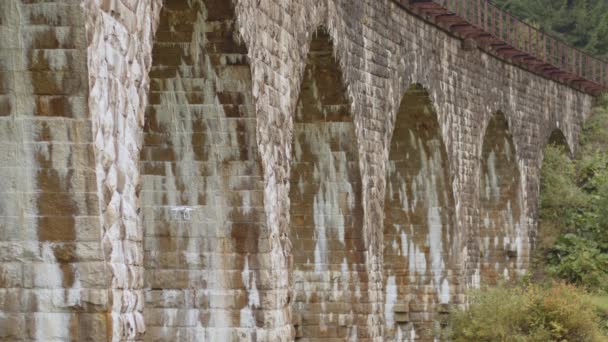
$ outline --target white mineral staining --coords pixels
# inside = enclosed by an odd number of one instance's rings
[[[342,181],[347,174],[348,164],[343,153],[338,155],[331,151],[328,141],[331,137],[330,133],[322,133],[311,130],[305,132],[305,141],[309,143],[317,162],[315,166],[313,178],[314,184],[319,184],[319,188],[314,197],[313,212],[316,242],[315,249],[315,272],[322,272],[327,270],[328,260],[328,241],[335,238],[344,245],[345,226],[344,213],[340,203],[340,196],[346,196],[349,200],[348,209],[352,210],[354,203],[354,195],[351,184]]]
[[[138,222],[136,186],[139,181],[138,156],[141,145],[140,137],[149,84],[148,70],[154,32],[160,8],[160,0],[133,2],[131,7],[108,8],[98,2],[85,1],[86,29],[90,39],[88,51],[89,85],[90,90],[89,105],[95,142],[97,180],[101,209],[102,241],[109,254],[104,256],[111,269],[111,296],[112,340],[134,340],[140,338],[146,329],[142,313],[144,300],[140,281],[143,277],[141,227]]]
[[[325,295],[322,290],[311,284],[304,284],[306,296],[310,298],[310,294],[318,291],[321,298],[321,315],[331,322],[337,319],[332,311],[325,316],[323,308],[327,303],[326,299],[336,302],[344,301],[343,294],[348,292],[351,281],[348,260],[344,258],[340,267],[342,272],[341,276],[334,275],[335,269],[329,269],[332,265],[330,253],[330,247],[336,249],[335,243],[345,244],[345,215],[353,215],[354,203],[355,196],[352,184],[348,182],[349,163],[346,159],[346,154],[332,151],[329,144],[330,140],[342,134],[340,124],[330,124],[326,127],[308,125],[304,124],[301,138],[296,140],[295,149],[297,161],[298,152],[306,148],[312,152],[315,161],[313,175],[309,182],[318,186],[313,198],[312,208],[314,236],[314,258],[307,261],[313,263],[315,278],[331,284],[331,291]],[[321,320],[321,329],[325,329],[324,325],[325,321]],[[344,204],[341,199],[346,199],[346,208]],[[303,196],[305,192],[301,191],[299,195]],[[306,143],[306,147],[300,146]],[[305,278],[310,277],[303,274]]]
[[[394,306],[398,300],[398,291],[395,279],[395,276],[388,276],[385,286],[385,303],[384,310],[385,308],[384,314],[386,322],[387,327],[392,329],[395,325],[394,312]]]
[[[150,301],[145,317],[154,323],[154,329],[161,328],[163,339],[179,339],[181,334],[202,336],[211,341],[230,340],[236,331],[250,337],[255,335],[259,322],[254,313],[261,303],[257,273],[258,259],[257,249],[259,234],[265,221],[262,208],[261,187],[263,182],[258,156],[256,136],[256,120],[251,97],[251,76],[246,56],[235,29],[230,6],[207,8],[209,1],[188,1],[189,8],[167,6],[163,15],[162,39],[158,40],[153,54],[154,101],[149,108],[153,114],[144,136],[153,142],[143,148],[142,159],[152,172],[144,175],[142,196],[146,226],[146,264],[156,268],[163,277],[176,277],[175,282],[152,276],[147,277],[147,286],[160,293],[174,289],[185,300],[178,304],[162,301]],[[173,219],[167,213],[181,207],[191,210],[191,217]],[[170,323],[156,319],[160,315],[176,315]],[[185,321],[179,319],[185,316],[190,318]],[[257,269],[249,269],[253,263]]]
[[[489,155],[487,159],[487,172],[485,176],[486,178],[486,186],[485,190],[487,200],[493,199],[495,200],[500,197],[500,190],[498,183],[498,176],[496,172],[496,154],[494,150],[492,150]]]
[[[405,231],[401,231],[400,235],[401,239],[401,248],[400,255],[405,256],[409,255],[408,254],[408,246],[407,233],[406,235]]]
[[[355,340],[357,335],[354,326],[355,314],[352,308],[364,296],[359,285],[359,273],[364,262],[360,249],[362,224],[361,220],[360,193],[361,182],[359,176],[355,127],[348,115],[348,104],[340,90],[339,72],[330,51],[326,33],[318,33],[312,46],[323,50],[311,52],[305,74],[297,112],[295,117],[291,190],[291,219],[292,225],[290,235],[294,248],[294,285],[296,292],[296,302],[294,308],[298,315],[314,322],[314,327],[308,320],[300,328],[304,338],[320,338],[319,332],[333,334],[329,327],[340,325],[340,337],[346,340]]]
[[[480,197],[482,223],[480,229],[481,270],[480,279],[474,279],[475,283],[479,280],[492,283],[496,282],[498,278],[509,279],[518,266],[516,260],[512,259],[509,253],[516,251],[519,259],[518,240],[522,230],[520,222],[521,209],[520,185],[520,176],[518,166],[515,162],[513,146],[505,118],[500,113],[493,116],[488,126],[484,140],[482,172],[482,185],[484,189]]]
[[[450,207],[454,203],[451,191],[452,185],[448,176],[446,155],[434,113],[428,103],[428,99],[422,100],[423,92],[417,88],[411,93],[406,93],[397,120],[387,167],[387,189],[389,195],[385,201],[385,206],[390,209],[389,221],[384,223],[391,226],[391,238],[384,243],[393,250],[390,256],[391,264],[385,264],[386,280],[385,317],[388,329],[386,336],[389,340],[408,341],[416,338],[415,327],[427,326],[433,323],[425,318],[397,324],[394,320],[394,315],[386,306],[405,305],[415,307],[424,306],[430,310],[439,303],[446,304],[451,302],[452,292],[448,276],[450,272],[450,251],[454,226],[451,212],[455,209]],[[417,311],[409,316],[419,317]],[[389,293],[389,287],[398,289]],[[407,278],[396,274],[408,274]],[[385,248],[385,259],[388,254]]]
[[[248,301],[247,306],[241,309],[240,322],[240,326],[244,328],[255,328],[255,318],[253,315],[252,309],[259,307],[260,303],[260,299],[259,294],[257,287],[255,274],[249,270],[249,262],[247,257],[245,263],[242,273],[243,284],[247,290],[248,296]]]
[[[16,98],[11,116],[2,121],[2,137],[6,147],[6,183],[13,168],[20,178],[4,192],[0,208],[15,215],[3,217],[4,227],[25,227],[38,226],[29,219],[43,214],[36,208],[23,209],[14,196],[45,200],[36,184],[37,153],[56,173],[59,187],[78,193],[66,167],[68,162],[91,168],[78,152],[66,153],[44,147],[21,149],[28,126],[21,125],[34,105],[28,90],[37,84],[20,73],[25,54],[37,40],[26,34],[28,22],[45,21],[31,32],[52,29],[53,39],[38,40],[41,44],[88,44],[88,58],[71,58],[72,49],[37,49],[36,54],[50,70],[59,70],[69,63],[77,66],[65,74],[89,77],[89,96],[70,96],[71,105],[81,100],[77,114],[92,120],[96,182],[100,212],[85,212],[79,205],[77,240],[85,234],[99,235],[104,248],[91,247],[86,257],[104,259],[99,265],[74,266],[73,281],[68,282],[54,249],[61,243],[40,241],[43,235],[28,232],[30,241],[4,241],[1,249],[27,266],[30,259],[42,265],[20,269],[17,262],[3,262],[1,277],[15,282],[7,291],[19,289],[21,279],[33,282],[35,295],[21,300],[26,308],[37,307],[31,325],[38,340],[71,340],[69,310],[92,302],[108,311],[111,340],[131,341],[145,339],[212,341],[229,339],[235,333],[256,334],[259,340],[292,340],[287,297],[291,295],[287,262],[289,254],[289,171],[291,158],[301,159],[302,150],[292,151],[292,118],[307,57],[304,49],[316,24],[327,21],[335,38],[336,51],[349,84],[347,105],[356,109],[357,130],[366,159],[361,159],[364,189],[363,199],[352,181],[325,185],[310,192],[312,252],[302,263],[310,273],[294,270],[295,287],[306,303],[321,294],[322,321],[349,324],[354,312],[332,312],[330,303],[343,297],[347,303],[363,300],[382,305],[391,330],[384,338],[411,342],[425,332],[394,321],[394,307],[421,296],[410,293],[419,285],[429,290],[423,304],[446,303],[463,292],[445,274],[452,271],[450,250],[478,257],[479,250],[456,245],[453,230],[465,237],[478,221],[483,269],[472,266],[471,286],[480,287],[487,268],[504,278],[514,277],[527,267],[534,213],[525,208],[536,200],[523,191],[537,183],[535,159],[530,156],[549,121],[565,129],[574,144],[577,124],[590,113],[591,98],[534,77],[525,89],[555,94],[541,106],[542,113],[533,113],[520,93],[518,81],[529,75],[486,56],[468,53],[466,58],[479,61],[487,75],[481,88],[469,87],[470,79],[460,69],[460,41],[443,37],[406,12],[392,10],[389,22],[398,24],[398,44],[375,31],[376,7],[348,2],[296,0],[283,7],[282,1],[235,0],[239,19],[232,36],[239,30],[250,48],[252,84],[235,78],[230,70],[215,75],[204,46],[206,35],[222,25],[201,21],[209,13],[202,9],[187,52],[197,63],[179,66],[184,75],[162,85],[174,95],[163,94],[160,101],[168,115],[159,119],[171,129],[170,151],[187,163],[194,161],[193,145],[186,133],[192,129],[192,112],[177,110],[189,85],[203,89],[205,98],[214,100],[197,108],[218,119],[204,133],[214,141],[204,143],[214,163],[237,155],[218,146],[239,144],[240,131],[226,121],[207,79],[218,77],[217,92],[236,88],[252,90],[249,107],[255,107],[261,121],[246,124],[247,154],[256,155],[259,143],[264,189],[240,192],[239,214],[257,216],[260,210],[256,192],[263,193],[269,241],[262,263],[270,267],[262,278],[252,266],[259,253],[248,254],[237,266],[220,256],[231,251],[219,239],[230,239],[230,230],[222,224],[230,219],[231,211],[214,207],[227,198],[217,189],[239,187],[241,179],[219,180],[218,171],[183,165],[162,165],[166,179],[150,179],[142,186],[143,198],[137,198],[138,166],[141,132],[148,95],[148,74],[154,29],[161,1],[83,1],[85,16],[74,1],[25,4],[13,0],[0,2],[0,18],[4,34],[2,49],[8,52],[10,82],[0,87]],[[369,298],[381,280],[360,285],[354,263],[347,257],[332,258],[332,252],[349,243],[349,211],[367,208],[369,236],[377,233],[374,192],[385,177],[376,173],[390,144],[374,134],[391,136],[385,114],[399,104],[390,100],[405,80],[429,80],[433,100],[438,105],[441,125],[453,162],[453,187],[440,177],[445,161],[436,162],[436,146],[423,150],[426,170],[397,170],[389,161],[387,189],[406,221],[388,223],[385,255],[395,256],[410,277],[387,273],[384,297]],[[484,109],[501,104],[508,109],[521,141],[521,157],[512,148],[494,149],[484,155],[488,168],[472,176],[479,164],[476,147],[481,144],[475,122]],[[163,288],[156,297],[147,290],[147,310],[158,312],[143,322],[142,276],[162,271],[157,265],[164,257],[168,263],[182,262],[183,274],[170,280],[190,284],[182,289]],[[80,125],[79,118],[35,118],[54,127],[48,147],[61,140],[74,142],[89,134],[83,129],[67,133],[55,128],[62,121]],[[343,158],[325,156],[316,180],[333,183],[345,175]],[[482,209],[480,219],[471,217],[472,204],[460,200],[481,178],[479,203],[501,202],[494,208]],[[192,221],[172,220],[165,229],[148,223],[168,216],[171,205],[194,207]],[[171,235],[170,254],[159,251],[164,244],[154,238],[146,239],[147,257],[153,260],[144,273],[141,235],[145,228],[148,233]],[[420,148],[416,129],[400,137],[412,147],[400,155],[407,160],[418,160]],[[246,293],[245,304],[227,315],[223,309],[230,305],[235,288]],[[314,177],[300,177],[290,184],[303,197]],[[138,219],[139,199],[145,205],[167,202],[161,208],[144,211],[145,224]],[[219,56],[221,65],[234,65],[244,60],[238,53]],[[265,327],[255,327],[254,312],[265,305],[272,309],[264,313]],[[504,176],[501,162],[517,166],[523,177]],[[450,188],[455,192],[457,226],[450,221]],[[204,322],[199,309],[192,306],[199,299],[213,311]],[[382,330],[377,316],[369,315],[364,328]],[[94,294],[86,292],[91,280],[107,276]],[[44,77],[48,82],[60,85],[66,78],[53,73]],[[388,59],[389,75],[373,69],[384,59]],[[362,263],[382,257],[376,245]],[[490,255],[495,251],[517,253],[517,259]],[[340,106],[316,104],[313,108],[332,112]],[[196,193],[204,193],[210,207],[200,205]],[[514,189],[503,186],[510,181],[517,184],[515,198],[507,195]],[[320,98],[327,93],[313,84],[313,95]],[[87,20],[86,34],[73,17]],[[362,10],[366,15],[351,21],[350,14]],[[501,136],[496,146],[507,146],[511,140]],[[351,327],[347,339],[355,340],[358,329]],[[98,216],[102,228],[86,223]],[[481,98],[470,99],[470,91],[481,91]],[[245,167],[231,165],[232,172],[242,173]],[[0,316],[6,323],[12,313],[1,311]],[[230,278],[217,271],[230,266]],[[93,268],[101,274],[92,278],[87,268]],[[406,292],[400,278],[412,285]],[[273,292],[262,300],[263,288]],[[416,225],[406,223],[418,214]],[[200,76],[194,81],[185,79],[193,74]],[[511,82],[505,94],[503,80]],[[190,7],[201,1],[185,0]],[[434,309],[427,304],[425,315]],[[350,299],[345,292],[355,291]]]

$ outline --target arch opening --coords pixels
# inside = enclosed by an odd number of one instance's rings
[[[237,336],[255,340],[256,328],[264,324],[260,314],[264,293],[260,289],[260,241],[267,239],[263,195],[264,180],[256,139],[256,118],[253,102],[251,73],[246,47],[238,36],[233,1],[201,0],[172,0],[164,2],[153,48],[150,95],[144,130],[144,144],[141,154],[141,195],[144,232],[144,254],[146,298],[144,314],[149,340],[200,340],[229,341]]]
[[[553,247],[568,221],[567,211],[576,210],[574,205],[564,205],[564,203],[576,203],[581,193],[576,184],[575,177],[576,162],[564,134],[560,129],[556,128],[551,133],[542,151],[542,162],[538,189],[537,214],[537,224],[531,234],[534,249],[531,254],[532,272],[535,280],[542,281],[545,277],[547,251]]]
[[[321,27],[314,34],[303,79],[294,122],[293,158],[291,171],[290,206],[291,229],[290,237],[293,247],[293,266],[292,277],[295,294],[292,311],[297,340],[349,339],[357,336],[357,324],[361,324],[361,308],[366,301],[366,268],[362,227],[363,217],[361,181],[356,133],[344,83],[333,53],[332,43],[329,34]]]
[[[561,148],[570,156],[572,156],[572,151],[564,134],[563,131],[558,128],[555,128],[551,133],[547,141],[547,145],[556,146]]]
[[[512,136],[504,113],[498,112],[491,117],[483,139],[480,184],[480,224],[478,242],[480,257],[480,281],[485,284],[496,285],[499,281],[512,279],[520,273],[518,258],[524,257],[524,248],[521,233],[522,228],[521,217],[522,208],[521,187],[521,178]]]
[[[427,91],[421,85],[413,85],[404,94],[397,115],[387,165],[387,185],[385,201],[384,242],[384,263],[386,338],[398,341],[414,339],[433,340],[440,319],[447,311],[446,304],[454,302],[459,271],[452,254],[454,219],[454,202],[447,155],[436,114]]]

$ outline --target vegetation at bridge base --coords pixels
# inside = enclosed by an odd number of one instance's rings
[[[541,173],[541,194],[539,236],[537,248],[537,267],[544,267],[549,275],[596,292],[608,293],[608,104],[605,98],[594,115],[584,126],[577,156],[573,159],[568,158],[562,147],[549,145],[545,148],[543,167]]]
[[[608,1],[604,0],[493,0],[499,7],[505,9],[518,17],[569,44],[582,49],[594,55],[608,57]]]
[[[555,279],[566,281],[591,292],[591,301],[601,318],[601,327],[608,333],[608,95],[600,100],[593,116],[585,123],[581,135],[577,155],[572,159],[568,158],[561,147],[548,145],[545,149],[543,167],[541,173],[541,196],[539,238],[536,255],[536,262],[537,273],[545,273],[544,281]]]
[[[519,283],[502,285],[494,288],[485,288],[471,292],[471,303],[467,311],[457,311],[452,314],[447,335],[451,341],[608,341],[608,96],[601,100],[593,115],[583,127],[576,156],[570,158],[565,146],[548,144],[545,148],[540,187],[539,230],[531,274]]]
[[[608,341],[608,95],[601,98],[594,114],[584,125],[576,155],[572,159],[568,154],[565,146],[549,145],[545,148],[541,180],[539,216],[539,227],[532,269],[528,277],[518,283],[474,290],[470,295],[471,300],[467,311],[453,311],[446,333],[447,340],[460,341],[520,341],[524,342],[567,341],[571,342]],[[497,5],[561,40],[594,55],[608,57],[608,0],[493,0]]]
[[[445,339],[457,342],[473,341],[486,342],[506,341],[529,342],[565,341],[580,342],[595,342],[606,341],[606,337],[602,334],[598,323],[599,319],[591,304],[591,299],[585,292],[572,285],[560,283],[549,287],[530,284],[521,286],[487,288],[473,293],[470,306],[467,311],[457,311],[452,314],[450,327],[446,331]]]

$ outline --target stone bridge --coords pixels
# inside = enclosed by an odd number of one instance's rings
[[[481,40],[493,36],[460,31],[463,18],[425,1],[349,0],[1,0],[0,7],[0,341],[432,341],[450,309],[466,303],[465,289],[516,277],[528,269],[536,228],[542,148],[552,138],[575,148],[582,122],[590,113],[595,95],[603,88],[555,72],[550,72]]]

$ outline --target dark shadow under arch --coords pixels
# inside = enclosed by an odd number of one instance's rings
[[[572,149],[571,149],[567,139],[564,134],[562,130],[558,128],[555,128],[550,134],[546,144],[549,145],[559,146],[563,147],[565,152],[570,156],[572,156]]]
[[[428,92],[421,85],[413,85],[404,93],[397,116],[391,142],[387,170],[387,186],[385,202],[384,238],[385,306],[385,317],[387,325],[384,338],[400,340],[414,336],[420,339],[433,339],[436,332],[435,313],[440,308],[439,304],[451,303],[456,294],[454,289],[459,282],[457,278],[459,271],[451,253],[454,224],[454,201],[446,149],[441,134],[439,123]]]
[[[497,112],[490,119],[483,139],[480,181],[480,223],[478,240],[480,267],[480,279],[482,283],[495,285],[500,279],[510,279],[517,275],[517,258],[521,243],[521,213],[522,209],[521,186],[521,178],[512,137],[507,120],[503,113]]]
[[[331,339],[349,339],[358,336],[357,326],[362,324],[360,314],[365,314],[364,306],[367,291],[363,231],[362,190],[356,134],[345,85],[333,52],[332,42],[326,30],[321,28],[314,33],[304,74],[294,122],[294,133],[290,196],[290,239],[293,246],[293,268],[292,275],[295,297],[292,307],[293,320],[296,331],[296,340],[304,338],[308,341]],[[366,333],[362,326],[361,333]]]
[[[157,341],[197,340],[230,341],[236,335],[256,340],[257,328],[264,324],[260,307],[267,301],[259,271],[263,267],[258,258],[260,241],[267,239],[263,193],[264,181],[256,139],[256,117],[253,103],[251,73],[246,47],[238,36],[233,1],[215,0],[166,0],[162,9],[153,49],[149,100],[144,131],[144,144],[141,154],[142,215],[145,235],[144,251],[146,302],[144,313],[147,329],[146,339]]]

